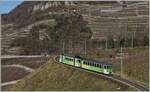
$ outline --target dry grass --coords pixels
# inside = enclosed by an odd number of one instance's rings
[[[149,76],[149,55],[148,48],[127,48],[122,50],[124,51],[122,52],[128,53],[128,56],[127,57],[123,59],[123,71],[124,77],[141,82],[147,85],[148,85],[149,79],[148,74]],[[95,53],[93,50],[92,55],[90,52],[89,54],[91,57],[96,58],[109,58],[110,60],[110,56],[113,64],[113,69],[114,73],[121,75],[120,74],[120,69],[121,71],[120,67],[121,63],[120,65],[120,59],[116,59],[115,56],[116,58],[117,52],[120,50],[112,49],[114,50],[100,51],[96,50]]]
[[[112,81],[107,80],[102,78],[99,76],[98,76],[74,69],[67,65],[55,63],[53,62],[49,62],[49,63],[44,66],[43,66],[40,68],[35,72],[26,77],[21,81],[14,85],[10,87],[9,86],[9,90],[15,91],[16,90],[22,91],[20,90],[29,91],[51,91],[65,91],[69,90],[80,91],[84,90],[85,91],[89,90],[90,91],[99,91],[104,90],[102,91],[113,90],[133,90],[127,86],[121,85]],[[121,89],[116,89],[119,88]]]

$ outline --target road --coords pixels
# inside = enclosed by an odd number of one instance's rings
[[[13,80],[15,81],[4,82],[6,83],[1,83],[1,86],[5,86],[17,83],[19,80]]]
[[[4,55],[0,57],[2,58],[0,59],[4,59],[9,58],[7,59],[14,58],[32,58],[43,57],[43,55],[20,55],[22,56],[18,55]],[[21,68],[29,72],[33,72],[35,70],[33,69],[23,65],[14,64],[12,65],[1,65],[1,67],[14,67]],[[1,86],[5,86],[17,83],[19,80],[13,80],[15,81],[10,81],[2,83],[1,82]]]
[[[14,64],[12,65],[1,65],[1,67],[14,67],[21,68],[31,73],[32,72],[34,72],[34,69],[30,68],[26,66]],[[19,80],[13,80],[15,81],[10,81],[2,83],[1,82],[1,86],[5,86],[17,83]]]
[[[23,65],[14,64],[12,65],[1,65],[1,67],[12,67],[21,68],[29,72],[33,72],[35,70],[33,69]]]
[[[0,57],[1,59],[10,58],[33,58],[36,57],[34,58],[39,57],[43,57],[43,55],[3,55]]]

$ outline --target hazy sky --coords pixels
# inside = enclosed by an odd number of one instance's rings
[[[8,13],[18,5],[23,1],[21,0],[0,0],[0,14],[7,13]]]

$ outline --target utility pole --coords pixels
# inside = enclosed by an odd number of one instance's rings
[[[70,51],[68,52],[72,53],[72,38],[70,41]]]
[[[62,49],[63,55],[65,52],[65,41],[63,41],[63,49],[62,47],[63,51]]]
[[[86,45],[87,43],[85,39],[85,57],[87,53],[86,52]]]
[[[123,77],[123,57],[122,46],[121,47],[121,62],[120,60],[121,66],[121,77]]]
[[[108,40],[106,36],[105,47],[106,51],[108,48]]]
[[[127,28],[127,24],[126,22],[125,31],[125,38],[124,42],[125,40],[124,45],[124,49],[126,46],[126,40]]]
[[[134,43],[135,33],[137,31],[134,31],[132,35],[132,49],[134,47]]]

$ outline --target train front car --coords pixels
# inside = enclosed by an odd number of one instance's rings
[[[112,64],[104,64],[103,67],[103,73],[106,74],[112,74]]]

